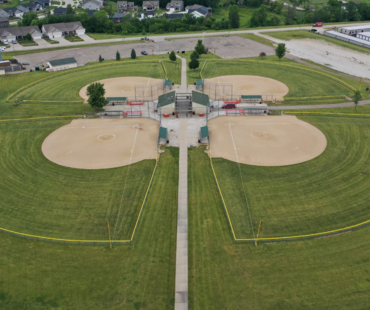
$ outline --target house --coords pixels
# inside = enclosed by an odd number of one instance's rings
[[[126,13],[115,13],[111,19],[114,23],[122,23],[123,21],[123,17],[127,15]]]
[[[370,31],[370,26],[369,24],[366,24],[358,26],[343,27],[339,28],[338,31],[339,32],[344,34],[356,36],[357,34],[362,32],[366,32]]]
[[[51,4],[51,0],[35,0],[37,1],[33,1],[40,4],[40,6],[41,4],[43,8],[47,6],[50,6]]]
[[[158,9],[159,9],[159,1],[143,1],[142,7],[144,11],[154,11]]]
[[[49,69],[46,70],[50,72],[55,71],[59,71],[74,68],[78,67],[77,66],[77,62],[75,58],[73,57],[68,58],[60,59],[56,60],[52,60],[46,63],[49,68]]]
[[[67,8],[58,7],[53,10],[54,15],[61,16],[62,16],[66,15],[67,11]]]
[[[16,17],[20,18],[24,16],[23,15],[24,13],[16,7],[12,7],[10,8],[5,8],[1,11],[4,11],[8,13],[8,16],[4,16],[0,15],[0,17]]]
[[[183,11],[184,9],[184,3],[183,1],[179,1],[173,0],[167,4],[166,7],[166,11]]]
[[[0,17],[0,29],[5,28],[9,28],[9,19],[6,17]]]
[[[2,9],[0,9],[0,18],[9,18],[10,16],[10,14],[6,11]]]
[[[7,40],[9,41],[24,38],[28,33],[31,34],[32,38],[35,40],[40,39],[42,38],[42,34],[38,27],[39,26],[29,26],[25,27],[16,27],[4,28],[0,29],[0,40],[2,41]]]
[[[135,7],[134,2],[121,1],[117,1],[117,9],[118,13],[129,13],[127,12],[132,11],[137,12],[138,10],[138,6],[136,6]]]
[[[82,8],[85,10],[92,10],[99,11],[100,9],[103,5],[103,1],[95,0],[86,0],[82,2]]]
[[[167,14],[166,12],[165,17],[166,15],[166,20],[171,20],[180,18],[180,19],[184,17],[184,15],[185,14],[181,13]]]
[[[46,36],[50,38],[57,38],[68,35],[84,35],[86,30],[85,29],[82,25],[81,22],[77,21],[79,22],[60,23],[52,24],[47,24],[42,26],[42,33]]]
[[[203,6],[195,4],[194,5],[188,6],[185,9],[186,13],[191,14],[198,18],[199,17],[203,17],[208,18],[212,16],[212,8],[207,8]]]
[[[140,13],[139,18],[141,20],[145,18],[151,18],[155,17],[156,13],[156,11],[144,11]]]
[[[90,16],[88,17],[92,17],[95,12],[96,14],[96,11],[92,11],[88,10],[84,12],[86,13]]]
[[[30,3],[18,5],[17,8],[24,13],[35,12],[41,11],[43,10],[43,6],[40,4],[36,2],[28,2]]]

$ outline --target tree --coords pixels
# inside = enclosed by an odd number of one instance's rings
[[[71,15],[75,13],[70,3],[69,5],[68,3],[66,13],[67,15]]]
[[[172,61],[176,61],[176,59],[177,59],[174,51],[171,51],[170,56],[169,54],[169,59]]]
[[[131,57],[132,59],[136,59],[136,53],[134,49],[132,49],[131,53]]]
[[[351,98],[353,102],[355,105],[355,112],[357,108],[357,106],[359,102],[362,97],[360,90],[355,90],[355,91],[352,98]]]
[[[102,62],[103,60],[102,56],[100,54],[99,56],[99,62]]]
[[[190,58],[191,60],[196,59],[197,61],[200,57],[197,51],[193,51],[193,52],[190,56]]]
[[[198,68],[199,67],[199,63],[198,59],[194,59],[196,58],[192,59],[191,60],[188,65],[189,69],[194,69],[194,70]]]
[[[118,62],[121,58],[119,51],[117,49],[116,55],[116,59]]]
[[[24,14],[21,22],[18,23],[22,24],[19,26],[30,26],[33,20],[36,19],[37,21],[38,17],[37,14],[35,12],[32,12]]]
[[[232,28],[239,28],[240,24],[239,9],[237,5],[231,5],[229,8],[229,21]]]
[[[108,102],[105,97],[105,92],[104,85],[98,82],[97,83],[93,83],[88,86],[86,94],[89,96],[88,103],[96,110],[105,106]]]
[[[197,45],[195,47],[195,51],[200,55],[205,53],[205,47],[202,42],[202,40],[198,40]]]
[[[279,43],[275,51],[276,56],[280,59],[279,60],[280,62],[281,58],[283,58],[286,52],[286,48],[284,43]]]
[[[263,57],[261,58],[266,57],[266,53],[265,52],[261,52],[259,55],[259,57]]]
[[[31,41],[32,41],[32,37],[30,33],[27,33],[25,37],[26,40]]]

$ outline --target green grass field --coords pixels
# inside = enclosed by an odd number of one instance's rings
[[[323,35],[316,34],[306,30],[290,30],[290,31],[268,32],[266,32],[262,33],[281,40],[304,39],[312,39],[323,40],[329,43],[330,43],[347,48],[361,52],[366,54],[370,54],[369,49],[349,43],[336,39]]]
[[[368,204],[370,189],[369,174],[369,146],[367,140],[370,133],[370,120],[364,118],[308,116],[300,118],[312,124],[321,130],[326,136],[328,144],[323,154],[317,158],[301,164],[278,167],[262,167],[246,165],[240,165],[247,195],[255,234],[260,220],[264,221],[263,231],[260,238],[282,237],[318,233],[342,228],[370,220]],[[248,212],[239,175],[238,163],[216,158],[213,162],[226,203],[228,207],[237,238],[253,238]]]
[[[341,95],[352,96],[352,91],[336,81],[330,78],[332,76],[346,83],[355,88],[359,89],[359,81],[344,77],[338,76],[324,72],[320,72],[329,75],[329,77],[322,75],[317,69],[313,69],[308,66],[300,64],[288,59],[284,58],[279,62],[276,57],[270,56],[264,59],[258,58],[250,58],[254,62],[244,61],[208,61],[203,73],[203,77],[209,78],[226,75],[252,75],[263,76],[275,79],[281,81],[289,87],[289,92],[285,97],[295,97],[326,96]],[[364,90],[369,87],[370,83],[362,83],[361,90],[364,99],[370,98],[370,94]],[[201,76],[195,74],[191,76],[189,71],[188,76],[188,82],[193,83]],[[305,101],[301,104],[318,104],[318,101]],[[299,68],[317,71],[318,73],[312,71],[302,70]],[[282,66],[286,64],[295,67]]]
[[[73,246],[31,241],[0,234],[0,271],[2,275],[0,283],[0,308],[5,310],[22,309],[133,309],[173,309],[174,299],[174,282],[177,206],[178,168],[178,149],[167,147],[165,153],[161,155],[161,159],[138,232],[133,246],[116,246],[111,250],[107,247]],[[100,184],[96,187],[90,186],[86,187],[87,192],[79,194],[84,205],[93,200],[106,199],[96,194],[107,185]],[[65,177],[69,175],[69,187],[77,186],[81,188],[80,176],[75,177],[80,170],[66,168],[66,170],[76,170],[75,175],[70,171],[61,172]],[[60,203],[59,207],[68,210],[70,205],[77,198],[71,195],[67,201],[61,202],[58,188],[52,199]],[[35,165],[40,159],[33,157],[32,161],[21,165],[29,171],[33,165],[35,174],[39,176],[42,168]],[[25,174],[14,167],[12,180],[20,179]],[[33,195],[27,202],[21,201],[24,205],[43,198],[43,204],[47,203],[46,197],[37,197]],[[49,169],[43,171],[44,177],[49,178],[56,170],[49,165]],[[112,169],[98,172],[103,173],[109,178],[117,174]],[[18,195],[27,194],[19,183]],[[108,187],[104,195],[107,199],[113,192]],[[81,181],[86,184],[99,180],[90,178]],[[9,184],[13,181],[2,179],[0,184]],[[118,181],[122,187],[123,174]],[[14,125],[20,126],[20,122]],[[32,196],[32,192],[27,193]]]

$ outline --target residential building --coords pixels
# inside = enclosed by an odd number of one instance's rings
[[[9,19],[6,17],[0,17],[0,29],[5,28],[9,28]]]
[[[23,12],[16,7],[13,7],[9,8],[5,8],[0,12],[0,17],[16,17],[20,18],[23,17],[24,12]],[[1,13],[3,11],[4,11],[9,15],[7,16],[3,16]]]
[[[40,39],[42,38],[42,34],[38,27],[39,26],[28,26],[26,27],[17,27],[1,28],[0,31],[0,39],[1,41],[8,40],[8,41],[20,39],[25,37],[28,33],[31,34],[32,38],[35,40]]]
[[[124,16],[128,15],[125,13],[115,13],[111,19],[114,23],[122,23],[123,21]]]
[[[10,16],[10,14],[6,11],[4,9],[0,9],[0,18],[9,18]]]
[[[187,6],[185,9],[186,13],[191,14],[198,18],[199,17],[203,17],[208,18],[212,16],[212,8],[208,7],[208,8],[205,7],[200,5],[194,4],[195,5]]]
[[[43,6],[40,4],[36,2],[29,2],[29,3],[18,5],[17,8],[24,13],[35,12],[41,11],[43,10]]]
[[[138,18],[141,20],[145,18],[152,18],[156,16],[156,11],[145,11],[141,12]]]
[[[142,7],[144,11],[154,11],[158,9],[159,9],[159,1],[143,1]]]
[[[166,11],[173,11],[177,12],[185,10],[184,9],[184,3],[183,1],[179,1],[173,0],[167,4],[166,7]]]
[[[41,5],[43,6],[41,7],[51,6],[51,0],[35,0],[37,1],[33,1],[40,4]]]
[[[82,2],[82,8],[86,10],[92,10],[99,11],[102,6],[103,6],[103,2],[98,0],[86,0]]]
[[[135,7],[134,2],[120,1],[118,1],[117,4],[117,12],[120,13],[129,13],[127,12],[132,11],[137,12],[138,10],[138,6],[136,6]]]
[[[85,29],[82,25],[81,22],[71,22],[69,23],[65,23],[47,24],[42,26],[42,32],[43,34],[51,39],[53,38],[57,38],[70,35],[84,35],[86,30]]]

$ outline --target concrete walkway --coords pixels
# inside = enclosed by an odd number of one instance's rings
[[[331,104],[313,105],[309,105],[289,106],[278,106],[280,105],[273,106],[269,106],[268,109],[273,110],[297,110],[316,109],[336,108],[350,107],[354,107],[354,103],[352,102],[347,102],[343,103]],[[368,99],[369,100],[364,100],[359,102],[358,105],[365,105],[370,104],[370,100]]]
[[[178,201],[177,239],[176,254],[176,267],[175,290],[175,310],[188,310],[188,208],[187,204],[188,190],[188,181],[187,144],[188,122],[187,118],[180,118],[180,146],[179,169]],[[181,92],[187,92],[186,66],[186,60],[180,57],[182,63]]]

